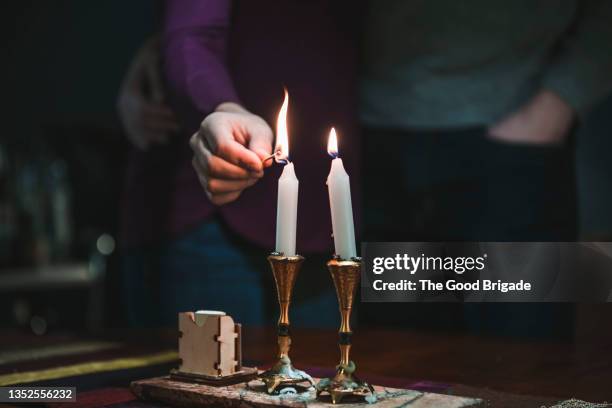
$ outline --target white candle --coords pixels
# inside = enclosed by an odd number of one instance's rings
[[[339,256],[343,259],[350,259],[357,256],[356,247],[353,216],[350,187],[350,180],[348,175],[344,168],[342,160],[338,157],[338,153],[336,133],[334,128],[331,129],[328,144],[328,152],[333,158],[331,168],[327,181],[330,203],[333,233],[335,248],[335,254]]]
[[[299,182],[296,176],[293,163],[288,163],[284,168],[278,183],[277,223],[276,226],[276,252],[282,253],[286,256],[292,256],[296,255],[296,241],[297,211]]]
[[[283,104],[279,112],[277,123],[275,154],[275,161],[285,164],[283,171],[279,179],[278,184],[277,218],[276,229],[276,243],[275,250],[285,256],[296,256],[296,250],[297,207],[298,201],[299,182],[296,176],[293,163],[289,162],[289,150],[287,124],[288,94],[285,89],[285,96]]]

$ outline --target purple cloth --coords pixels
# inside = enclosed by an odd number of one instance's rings
[[[229,0],[169,0],[167,6],[163,36],[163,54],[170,99],[186,131],[169,146],[159,147],[145,153],[134,152],[128,173],[124,236],[126,245],[141,245],[156,240],[174,237],[217,213],[242,237],[270,251],[274,246],[277,182],[281,169],[278,164],[267,170],[264,178],[254,186],[246,190],[236,202],[220,207],[213,206],[207,199],[191,165],[191,152],[187,142],[204,117],[220,103],[226,101],[240,102],[248,109],[266,119],[273,129],[285,86],[290,92],[289,118],[290,152],[300,183],[297,244],[299,253],[333,252],[330,212],[325,182],[331,163],[326,153],[327,136],[331,126],[335,126],[339,135],[340,152],[351,179],[356,220],[359,216],[359,138],[356,113],[355,43],[351,32],[343,23],[352,16],[343,13],[342,2],[329,0],[289,1],[279,0],[235,1],[232,8]]]

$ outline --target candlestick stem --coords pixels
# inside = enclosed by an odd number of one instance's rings
[[[277,253],[272,253],[268,258],[273,274],[277,292],[280,313],[277,327],[278,359],[274,366],[260,375],[259,379],[265,383],[266,391],[270,394],[275,393],[282,388],[289,386],[296,386],[307,383],[309,387],[315,384],[311,376],[303,371],[295,369],[292,365],[289,357],[289,353],[291,344],[290,329],[289,310],[294,285],[304,259],[302,256],[297,255],[288,257]]]

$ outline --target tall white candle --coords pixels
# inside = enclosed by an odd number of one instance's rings
[[[296,241],[297,211],[299,182],[296,176],[293,163],[288,163],[284,168],[278,183],[277,221],[276,228],[276,252],[282,253],[286,256],[292,256],[296,255]]]
[[[285,98],[278,115],[275,152],[275,161],[285,164],[283,171],[279,179],[278,184],[277,218],[276,227],[276,243],[275,248],[276,252],[282,253],[286,256],[292,256],[296,255],[296,243],[297,211],[299,182],[296,176],[293,163],[289,162],[289,150],[287,124],[288,98],[288,94],[285,89]]]
[[[350,259],[357,256],[356,247],[353,216],[350,187],[350,179],[343,165],[342,159],[338,157],[337,139],[335,130],[333,127],[329,135],[328,149],[328,153],[335,157],[332,161],[331,169],[327,179],[330,203],[333,233],[335,248],[335,254],[339,256],[343,259]]]

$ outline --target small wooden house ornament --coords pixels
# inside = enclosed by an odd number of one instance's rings
[[[241,344],[241,325],[235,323],[232,317],[221,311],[202,310],[202,311],[178,313],[179,331],[179,357],[181,361],[178,370],[174,370],[171,374],[174,378],[190,381],[209,383],[221,383],[225,384],[232,379],[236,380],[256,374],[256,369],[242,367]]]

